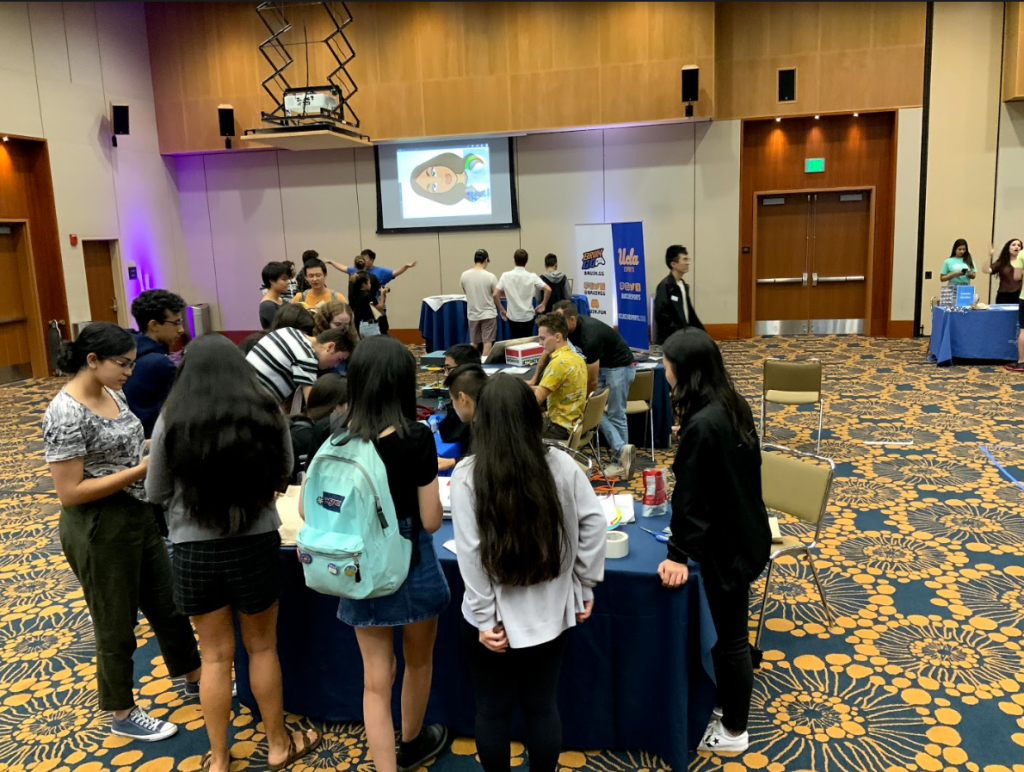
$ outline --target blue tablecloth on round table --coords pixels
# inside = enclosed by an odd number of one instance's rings
[[[1017,305],[1002,305],[983,310],[953,311],[938,306],[932,307],[932,325],[929,360],[940,365],[951,365],[955,359],[964,360],[1017,361]]]
[[[710,652],[716,638],[698,567],[690,564],[690,581],[679,590],[665,590],[656,576],[656,568],[665,555],[665,547],[633,524],[622,527],[630,538],[630,554],[624,559],[607,561],[605,581],[596,587],[593,617],[572,632],[562,674],[559,700],[564,728],[564,747],[578,749],[642,750],[657,754],[676,770],[684,770],[709,720],[716,693]],[[294,548],[281,549],[284,586],[278,625],[278,649],[284,682],[284,707],[287,712],[330,721],[362,721],[363,670],[354,631],[336,619],[338,600],[307,589]],[[474,736],[475,698],[460,639],[462,584],[455,556],[441,546],[453,537],[451,521],[446,521],[433,540],[452,593],[451,603],[440,619],[434,654],[433,686],[425,720],[444,723],[455,736]],[[254,710],[258,709],[250,689],[247,657],[236,627],[236,671],[239,700]],[[641,519],[639,502],[635,507],[643,525],[657,531],[668,524],[668,518]],[[393,714],[400,715],[399,678],[393,696]],[[516,739],[524,737],[521,724],[515,730]]]
[[[465,300],[452,300],[443,304],[436,312],[424,301],[421,307],[421,314],[419,329],[426,343],[426,351],[445,350],[456,344],[469,342],[469,335],[467,313],[467,304]],[[585,295],[573,295],[572,299],[581,315],[591,316]],[[498,322],[497,340],[507,340],[511,338],[509,325],[499,317]]]

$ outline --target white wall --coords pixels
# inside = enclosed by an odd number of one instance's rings
[[[931,329],[930,297],[940,295],[940,267],[957,238],[966,238],[977,261],[986,259],[992,232],[996,164],[997,126],[1000,108],[1000,81],[1003,26],[1003,4],[990,2],[944,2],[935,4],[930,99],[929,144],[924,246],[925,272],[931,271],[932,279],[922,279],[922,323],[927,335]],[[985,289],[986,278],[980,273],[974,285]]]
[[[923,108],[907,108],[897,111],[897,145],[893,263],[890,318],[895,321],[914,321],[920,200],[920,182]]]
[[[665,274],[664,249],[673,242],[687,245],[696,258],[693,279],[695,296],[703,319],[710,323],[735,324],[738,222],[739,121],[716,124],[683,124],[517,137],[515,151],[521,226],[520,230],[376,235],[376,189],[372,150],[292,152],[270,151],[178,157],[173,160],[181,228],[173,273],[184,296],[214,304],[214,326],[228,330],[257,329],[259,270],[270,260],[290,259],[298,263],[303,250],[316,249],[325,258],[348,263],[363,247],[376,250],[379,264],[393,268],[417,260],[418,266],[394,283],[388,311],[393,329],[417,329],[422,296],[459,290],[460,274],[471,265],[476,248],[488,249],[495,273],[512,268],[512,252],[523,247],[531,254],[530,268],[541,273],[546,252],[558,254],[561,269],[571,272],[576,223],[643,220],[649,293]],[[329,285],[347,295],[347,280],[329,269]]]
[[[143,3],[0,3],[0,133],[47,139],[71,323],[90,319],[81,243],[71,248],[68,235],[74,233],[81,239],[118,239],[125,274],[120,277],[129,303],[143,288],[177,285],[173,269],[177,222],[174,211],[177,197],[166,164],[159,154]],[[119,148],[110,147],[109,104],[129,104],[131,135],[119,138]],[[136,264],[141,279],[127,280],[127,265]]]

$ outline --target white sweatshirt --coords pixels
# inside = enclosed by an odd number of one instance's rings
[[[554,477],[569,539],[569,551],[564,564],[569,567],[555,579],[527,587],[512,587],[494,584],[481,565],[479,536],[476,518],[472,474],[475,460],[472,456],[457,466],[452,476],[451,492],[452,514],[459,568],[466,587],[462,610],[465,619],[480,630],[492,630],[500,621],[503,625],[511,648],[531,647],[553,640],[576,623],[575,614],[584,610],[584,601],[593,600],[593,587],[603,580],[607,524],[602,507],[588,479],[572,458],[557,450],[548,450],[546,458]]]

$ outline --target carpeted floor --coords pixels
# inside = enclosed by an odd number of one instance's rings
[[[822,451],[839,465],[818,565],[838,624],[828,630],[807,566],[784,565],[773,583],[764,638],[765,662],[755,679],[749,752],[736,758],[697,757],[691,771],[939,772],[1024,772],[1024,491],[999,472],[994,459],[1016,480],[1024,480],[1024,377],[993,367],[939,369],[925,362],[926,342],[838,338],[794,338],[723,343],[730,372],[755,408],[764,356],[817,355],[825,362],[827,403]],[[146,621],[138,628],[140,648],[136,656],[140,704],[183,726],[176,739],[145,746],[110,736],[95,699],[91,627],[81,592],[60,551],[56,528],[58,507],[43,459],[40,437],[41,413],[61,383],[54,379],[0,388],[0,772],[194,772],[206,743],[200,707],[167,677]],[[322,748],[306,769],[371,770],[360,725],[332,725]],[[637,752],[565,752],[562,768],[609,772],[664,769],[657,758]],[[768,440],[812,451],[816,413],[787,407],[770,412]],[[265,768],[261,728],[243,707],[234,719],[234,770]],[[450,772],[475,769],[473,740],[461,739],[431,769]],[[514,746],[512,766],[527,765],[521,746]],[[912,442],[908,445],[867,445],[873,441]]]

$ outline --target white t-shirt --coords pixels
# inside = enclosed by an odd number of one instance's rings
[[[507,301],[507,314],[509,319],[516,322],[525,322],[534,320],[535,314],[533,305],[534,291],[538,289],[543,290],[547,285],[534,273],[528,271],[523,267],[518,266],[511,271],[503,273],[498,283],[498,289],[504,291]]]
[[[460,282],[467,298],[468,314],[468,321],[477,321],[491,319],[497,317],[497,311],[493,297],[493,290],[498,284],[497,278],[490,272],[486,270],[468,269],[461,275]]]

